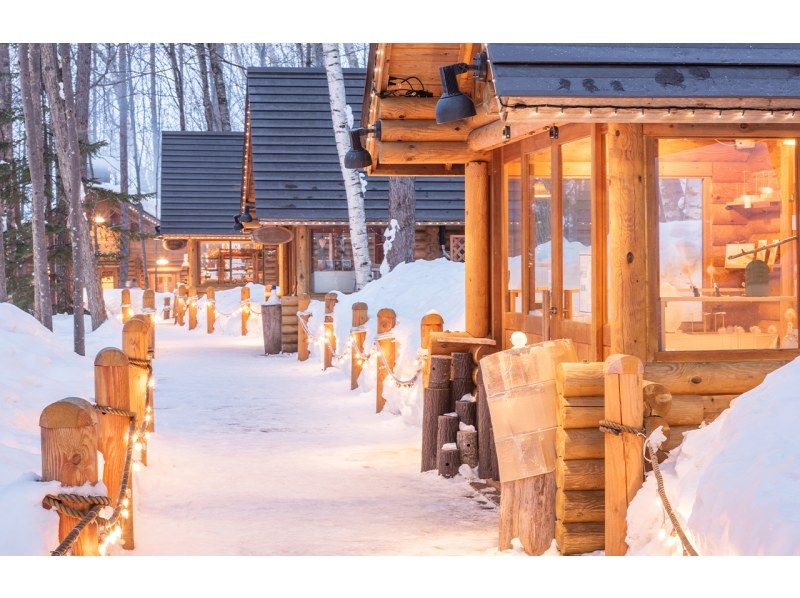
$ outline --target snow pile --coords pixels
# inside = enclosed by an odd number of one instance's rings
[[[52,402],[70,396],[89,398],[93,395],[93,360],[73,354],[71,346],[38,323],[33,317],[9,303],[0,303],[0,395],[0,554],[45,554],[57,544],[56,514],[41,507],[41,498],[48,492],[58,487],[58,483],[44,484],[37,481],[41,470],[39,416],[44,407]]]
[[[690,540],[700,555],[800,555],[800,435],[800,405],[797,400],[797,385],[800,378],[800,358],[768,375],[762,384],[737,398],[728,409],[709,425],[687,434],[683,443],[662,465],[667,494]],[[680,542],[671,533],[671,525],[657,496],[655,478],[651,473],[632,502],[628,512],[628,533],[629,555],[662,555],[681,554]]]
[[[367,339],[364,346],[368,352],[375,339],[377,312],[382,308],[392,308],[397,314],[397,324],[394,330],[396,341],[396,373],[402,379],[411,378],[416,370],[415,362],[420,344],[420,320],[426,313],[437,312],[443,317],[445,330],[463,330],[465,325],[464,284],[464,264],[440,258],[435,260],[419,260],[399,265],[386,275],[370,283],[361,291],[347,295],[339,293],[334,313],[336,335],[339,345],[336,351],[341,351],[350,335],[353,303],[364,302],[368,307]],[[395,388],[390,384],[386,390],[387,411],[405,416],[411,424],[421,422],[421,384],[411,388]],[[309,310],[312,314],[308,324],[312,335],[321,337],[323,331],[324,301],[312,301]],[[373,355],[362,376],[362,391],[373,390],[377,357]],[[312,351],[319,356],[320,348],[312,346]],[[349,359],[341,364],[346,370],[349,366]]]

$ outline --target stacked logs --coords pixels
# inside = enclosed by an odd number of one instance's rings
[[[476,399],[472,394],[474,389],[472,378],[474,363],[470,353],[465,352],[449,355],[435,355],[431,357],[427,385],[424,390],[421,472],[437,469],[439,474],[445,477],[456,476],[461,465],[465,464],[472,468],[477,467],[479,461]]]
[[[298,326],[297,313],[299,309],[299,296],[281,296],[281,350],[285,353],[292,353],[298,351]]]

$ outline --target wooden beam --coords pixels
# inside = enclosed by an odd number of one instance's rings
[[[468,146],[475,151],[487,151],[501,146],[511,142],[520,140],[545,130],[548,125],[539,121],[507,123],[498,119],[473,130],[467,140]],[[508,125],[508,131],[505,130]]]
[[[476,337],[489,336],[491,311],[489,290],[490,256],[490,180],[487,162],[469,162],[465,168],[465,226],[466,240],[465,257],[466,331]]]
[[[465,142],[423,142],[417,143],[395,142],[381,142],[380,147],[379,161],[385,164],[460,164],[485,159],[485,154],[471,150]]]
[[[465,141],[471,132],[465,121],[443,124],[437,124],[435,120],[381,120],[381,142],[405,141],[409,142],[422,141]]]
[[[379,118],[382,120],[406,119],[435,120],[435,108],[438,98],[396,97],[387,97],[381,99],[379,103]]]
[[[609,124],[607,139],[608,146],[609,218],[610,241],[608,257],[611,283],[609,291],[610,311],[615,316],[610,320],[611,353],[622,353],[646,360],[647,320],[645,316],[648,296],[647,285],[646,226],[644,145],[641,125],[619,124]]]
[[[464,164],[381,164],[380,162],[368,169],[368,173],[373,176],[449,176],[464,176]]]
[[[662,384],[674,395],[688,394],[707,395],[726,395],[740,394],[749,390],[761,383],[767,374],[789,362],[780,360],[762,360],[760,361],[741,361],[673,362],[656,362],[645,364],[645,375],[648,380]]]

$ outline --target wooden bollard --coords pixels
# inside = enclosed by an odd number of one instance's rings
[[[179,326],[183,326],[185,322],[185,313],[186,311],[189,293],[188,289],[185,285],[181,285],[178,290],[178,295],[175,308],[176,316],[176,324]]]
[[[421,472],[437,469],[437,453],[438,417],[449,412],[450,392],[449,376],[451,357],[438,355],[431,358],[431,368],[428,385],[424,390],[423,399],[423,412],[421,454]]]
[[[206,309],[207,331],[208,335],[214,333],[216,315],[215,298],[215,291],[213,287],[208,287],[206,290]]]
[[[476,400],[472,397],[467,397],[467,398],[456,400],[455,405],[455,411],[458,416],[460,422],[466,425],[476,426]]]
[[[639,435],[623,433],[619,435],[605,434],[604,445],[605,473],[605,554],[609,556],[625,555],[627,551],[626,537],[627,527],[626,519],[628,505],[642,484],[644,475],[643,440]],[[643,363],[635,356],[616,354],[608,357],[604,365],[604,412],[605,420],[639,429],[643,427],[644,408],[643,389]]]
[[[380,352],[377,363],[376,406],[376,413],[380,413],[383,409],[386,403],[383,393],[386,378],[396,365],[396,347],[395,340],[391,333],[396,325],[396,315],[395,311],[389,308],[381,308],[377,314],[377,344]]]
[[[358,380],[363,368],[363,361],[362,357],[367,333],[366,329],[362,330],[360,328],[364,327],[368,320],[368,307],[366,303],[358,302],[352,306],[352,319],[351,346],[351,390],[358,388]]]
[[[478,453],[479,459],[479,478],[499,480],[499,469],[490,416],[486,392],[482,380],[482,375],[478,367],[476,386],[476,414],[479,449]]]
[[[280,299],[275,295],[271,295],[267,301],[261,305],[262,329],[265,355],[272,355],[281,353],[282,341],[282,307]]]
[[[171,300],[169,296],[165,296],[163,300],[163,307],[162,316],[164,320],[170,319],[171,315]]]
[[[310,314],[306,313],[310,303],[310,297],[307,293],[299,296],[298,301],[298,318],[303,321],[298,323],[298,361],[304,361],[308,360],[310,352],[308,342],[308,336],[305,330],[308,326]]]
[[[144,289],[142,297],[142,313],[151,313],[155,311],[155,292],[151,289]]]
[[[154,392],[154,380],[151,374],[148,379],[148,383],[146,387],[146,399],[145,404],[151,413],[147,427],[147,431],[151,432],[154,431],[154,421],[152,415]],[[132,319],[139,319],[147,325],[147,329],[148,347],[150,346],[153,333],[154,323],[147,315],[139,314]],[[152,370],[152,356],[148,348],[148,355],[147,359]]]
[[[104,458],[103,481],[113,506],[117,504],[124,468],[129,437],[130,418],[121,415],[100,413],[98,417],[99,421],[99,449]],[[115,348],[105,348],[98,353],[95,359],[95,400],[98,405],[133,411],[130,399],[129,378],[129,360],[123,351]],[[122,536],[121,540],[123,548],[130,550],[134,548],[132,476],[128,481],[128,517],[121,520]]]
[[[246,286],[242,286],[240,293],[240,298],[241,302],[240,306],[241,314],[241,336],[247,336],[247,323],[250,316],[250,288]]]
[[[460,462],[467,465],[471,468],[478,467],[478,435],[476,430],[459,430],[457,433],[457,439],[456,443],[459,452]]]
[[[436,454],[437,465],[441,463],[441,452],[444,446],[457,443],[457,435],[459,428],[459,422],[457,417],[453,412],[438,416],[437,421]],[[456,470],[459,468],[456,465]]]
[[[87,483],[96,484],[98,480],[98,419],[96,410],[89,402],[81,398],[69,397],[49,405],[42,411],[39,422],[41,431],[42,471],[42,481],[57,481],[68,487],[81,486]],[[96,524],[90,524],[82,530],[72,548],[72,554],[78,556],[91,556],[99,554],[98,533]],[[59,541],[60,543],[80,520],[59,512]],[[78,503],[65,503],[71,507],[84,510],[85,506]]]
[[[437,456],[437,467],[439,475],[448,478],[454,477],[458,472],[460,462],[459,451],[455,443],[450,443],[438,448]]]
[[[420,323],[420,347],[425,350],[424,361],[422,365],[423,379],[423,387],[427,387],[430,367],[431,352],[430,339],[431,332],[442,332],[444,328],[444,321],[441,315],[437,313],[429,313],[422,317]]]
[[[129,289],[126,288],[121,290],[121,306],[120,304],[122,323],[124,324],[134,315],[134,311],[131,302],[131,294]]]
[[[148,405],[150,374],[144,363],[148,363],[147,354],[147,325],[142,319],[133,318],[123,328],[122,349],[129,360],[129,393],[131,410],[137,414],[137,427],[140,428],[147,414],[150,422],[154,422],[152,405]],[[147,446],[143,439],[139,439],[142,443],[141,460],[143,465],[147,465]]]
[[[472,376],[474,365],[473,359],[471,353],[467,352],[455,352],[452,354],[451,371],[451,402],[454,409],[456,403],[466,395],[471,395],[474,387]]]
[[[196,328],[198,323],[197,316],[198,307],[197,304],[198,297],[197,296],[197,292],[195,287],[190,287],[188,293],[189,293],[188,302],[188,329],[192,330]]]
[[[325,295],[325,312],[323,328],[324,339],[323,356],[323,370],[326,370],[332,366],[333,355],[337,347],[334,325],[334,312],[335,306],[338,301],[338,294],[330,292]]]

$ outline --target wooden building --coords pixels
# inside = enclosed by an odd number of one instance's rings
[[[161,229],[166,245],[186,248],[188,266],[186,279],[190,286],[228,286],[251,282],[278,285],[283,293],[323,294],[333,290],[348,292],[354,290],[355,279],[349,237],[347,202],[332,127],[325,69],[266,68],[249,70],[246,127],[243,133],[210,133],[164,132],[162,146]],[[417,232],[415,258],[432,259],[445,255],[463,261],[463,180],[453,177],[418,177],[415,182]],[[383,233],[388,223],[388,178],[366,177],[365,207],[375,276],[383,258]],[[346,70],[348,98],[357,119],[363,95],[365,70]],[[234,231],[234,216],[248,212],[252,218],[241,231]]]
[[[633,354],[645,362],[645,373],[669,384],[673,393],[702,397],[743,392],[760,382],[765,374],[797,356],[798,246],[798,155],[795,142],[800,135],[800,45],[565,45],[464,43],[460,44],[375,44],[371,48],[361,125],[370,128],[380,123],[381,136],[368,135],[365,146],[373,156],[369,174],[460,175],[465,176],[467,331],[476,337],[490,337],[506,348],[512,331],[525,331],[531,341],[553,338],[572,338],[582,359],[598,362],[611,353]],[[444,103],[440,68],[460,63],[464,65],[448,69],[451,85]],[[413,80],[433,97],[405,93],[407,80]],[[446,121],[437,124],[437,106]],[[464,118],[451,119],[460,108]]]

